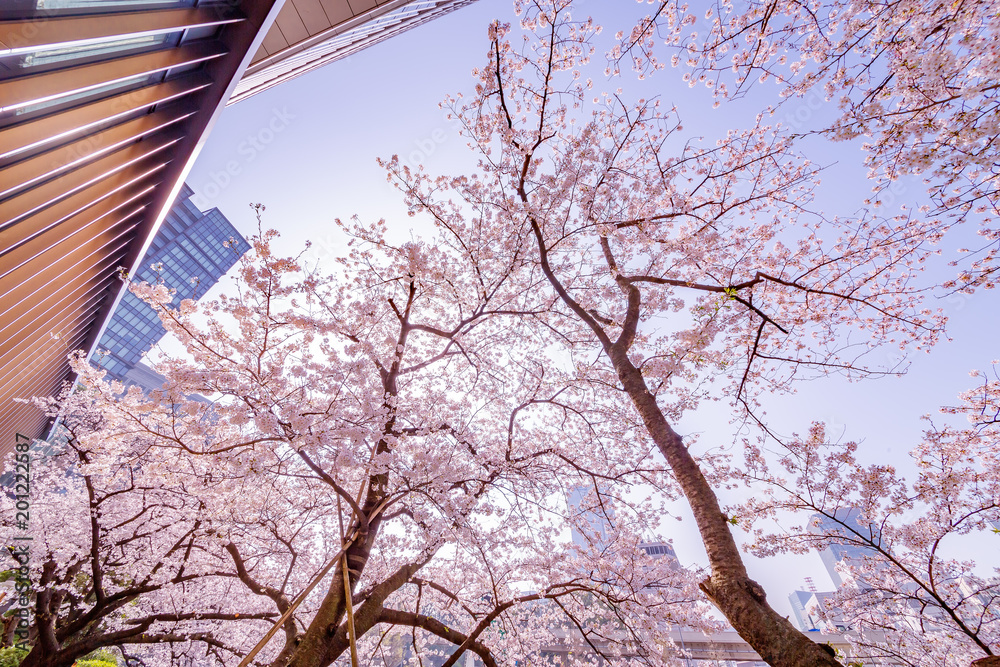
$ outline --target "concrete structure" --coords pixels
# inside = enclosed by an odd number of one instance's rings
[[[809,631],[817,629],[806,610],[806,605],[815,592],[811,591],[796,590],[789,594],[788,598],[793,611],[794,621],[797,627],[803,631]]]
[[[671,630],[670,635],[674,646],[665,650],[676,655],[676,650],[683,650],[687,655],[685,664],[692,666],[708,662],[717,667],[767,667],[756,652],[735,632],[722,632],[709,635],[693,630]],[[557,632],[556,642],[542,647],[537,659],[529,663],[547,665],[565,664],[569,658],[593,655],[593,649],[574,631]],[[816,643],[829,645],[865,665],[894,665],[899,663],[883,659],[877,659],[864,653],[855,651],[844,634],[827,634],[813,632],[806,635]],[[399,667],[412,657],[412,645],[409,633],[392,635],[385,642],[386,650],[382,651],[376,660],[383,667]],[[425,647],[424,665],[439,665],[455,651],[454,645],[431,641],[429,646]],[[460,666],[470,667],[483,664],[476,656],[468,651],[459,661]],[[596,645],[599,649],[603,648],[603,643],[598,641]],[[634,664],[641,665],[644,661],[636,660]]]
[[[183,299],[199,299],[250,249],[250,245],[217,208],[202,213],[190,201],[193,191],[184,183],[182,190],[153,240],[133,279],[154,284],[160,281],[176,291],[173,304],[175,308]],[[107,370],[109,379],[123,380],[150,348],[164,336],[166,332],[155,310],[132,293],[127,291],[123,296],[106,327],[92,361]]]
[[[123,292],[118,266],[135,273],[214,122],[227,102],[236,101],[471,2],[467,0],[171,0],[115,0],[4,0],[0,5],[0,454],[13,448],[15,432],[37,438],[48,424],[40,410],[14,399],[55,393],[72,376],[66,358],[73,350],[93,351]]]
[[[869,552],[865,549],[850,542],[859,537],[877,536],[877,528],[865,525],[860,520],[860,511],[856,508],[840,508],[834,511],[834,519],[817,513],[812,516],[808,525],[809,532],[816,535],[843,535],[845,539],[841,542],[835,541],[819,551],[819,555],[838,590],[845,582],[844,575],[836,569],[839,563],[853,559],[861,559]],[[848,627],[843,615],[828,603],[837,591],[816,591],[811,577],[806,577],[809,590],[794,590],[788,597],[793,613],[795,625],[804,632],[824,631],[829,632],[847,631]]]
[[[666,650],[673,652],[682,648],[688,655],[688,664],[695,664],[702,661],[715,662],[743,667],[762,667],[766,665],[755,651],[734,631],[717,632],[709,635],[693,630],[674,629],[669,632],[674,645]],[[584,643],[578,632],[567,630],[557,634],[557,642],[543,648],[541,652],[544,658],[566,658],[572,655],[585,655],[594,653],[590,646]],[[855,660],[867,665],[871,664],[890,665],[894,662],[872,660],[872,656],[854,650],[845,634],[838,633],[828,634],[817,632],[811,632],[806,635],[816,643],[829,645]],[[597,642],[597,646],[601,649],[601,642]]]

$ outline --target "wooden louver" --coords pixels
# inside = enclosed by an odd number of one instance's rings
[[[91,349],[123,288],[116,269],[134,267],[166,212],[210,126],[225,103],[279,9],[280,0],[214,3],[166,0],[150,10],[150,4],[63,2],[58,9],[39,9],[40,1],[12,0],[0,7],[0,453],[11,450],[17,432],[33,438],[43,433],[48,419],[39,409],[15,399],[54,394],[72,376],[66,359],[71,350]]]

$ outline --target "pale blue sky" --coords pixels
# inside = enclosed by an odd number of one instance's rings
[[[445,95],[471,89],[470,70],[484,62],[488,46],[485,30],[492,19],[512,20],[510,0],[482,0],[471,6],[226,109],[188,178],[200,208],[218,206],[247,237],[256,230],[249,202],[262,202],[267,208],[265,223],[283,232],[282,251],[298,252],[307,238],[314,242],[314,256],[338,252],[332,219],[357,214],[366,219],[385,218],[402,231],[410,222],[397,192],[388,185],[374,158],[399,154],[404,161],[421,161],[431,173],[456,173],[471,160],[460,137],[438,106]],[[970,387],[969,369],[986,367],[997,356],[998,297],[989,292],[970,297],[953,297],[940,303],[950,317],[953,341],[941,343],[931,354],[915,356],[908,376],[851,384],[832,377],[801,386],[799,394],[774,401],[768,410],[781,432],[805,432],[813,419],[825,420],[849,439],[863,441],[863,457],[870,461],[892,462],[905,470],[908,450],[917,442],[922,427],[919,416],[955,402],[956,394]],[[848,215],[860,206],[868,188],[857,145],[809,145],[814,161],[831,165],[818,198],[824,208]],[[713,111],[707,93],[687,89],[678,72],[667,70],[649,82],[666,101],[679,104],[687,132],[707,134],[739,122],[739,111],[753,108],[752,103]],[[817,555],[750,562],[752,573],[768,589],[773,606],[788,614],[787,593],[803,586],[803,576],[813,576],[821,590],[831,585]],[[665,523],[663,538],[673,538],[681,562],[704,561],[692,520]],[[725,414],[708,408],[683,419],[681,431],[702,433],[702,443],[729,433]],[[781,120],[808,125],[830,111],[819,98],[793,101],[777,115]],[[617,0],[614,5],[593,1],[581,4],[581,11],[626,11],[633,15],[645,9]],[[978,536],[964,545],[988,559],[991,551]],[[899,201],[919,195],[919,183],[900,191]],[[623,16],[602,17],[618,23],[611,31],[629,25]],[[626,89],[639,89],[626,74]]]

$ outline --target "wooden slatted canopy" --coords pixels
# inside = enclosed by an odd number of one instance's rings
[[[134,270],[166,213],[208,132],[278,13],[282,0],[173,1],[96,3],[68,0],[51,10],[36,0],[5,0],[0,7],[0,454],[13,448],[16,432],[34,438],[43,433],[48,419],[39,409],[15,399],[54,394],[71,376],[66,356],[76,349],[91,350],[123,290],[117,267]]]

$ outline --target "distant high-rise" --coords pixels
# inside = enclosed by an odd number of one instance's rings
[[[809,631],[817,629],[813,621],[807,614],[806,607],[812,597],[816,593],[813,591],[797,590],[789,594],[789,600],[793,613],[797,627],[803,631]]]
[[[571,534],[573,543],[579,547],[584,548],[591,544],[600,547],[606,546],[613,538],[614,510],[607,497],[596,492],[594,487],[586,485],[580,485],[570,489],[567,495],[567,504],[571,514],[577,517],[576,521],[571,522]]]
[[[249,250],[250,245],[221,212],[214,208],[204,213],[191,203],[192,190],[185,184],[153,240],[133,280],[154,284],[160,281],[175,291],[174,306],[184,299],[199,299]],[[92,362],[108,370],[108,379],[124,380],[148,350],[165,335],[166,331],[154,309],[130,292],[126,292],[117,306],[104,332]]]
[[[606,547],[614,540],[615,530],[615,510],[610,498],[606,493],[597,493],[594,486],[580,485],[570,489],[567,495],[567,503],[571,520],[571,534],[573,543],[582,549],[592,546],[602,549]],[[671,543],[659,540],[642,541],[637,545],[638,549],[654,559],[666,559],[676,568],[680,567],[679,560]]]
[[[803,631],[842,632],[847,630],[848,626],[839,610],[829,604],[836,594],[832,591],[823,592],[798,590],[788,595],[798,628]]]
[[[667,559],[675,567],[680,568],[679,560],[671,543],[660,541],[651,541],[649,542],[642,542],[637,546],[645,553],[655,559]]]
[[[846,539],[842,542],[834,541],[820,551],[820,556],[837,589],[844,583],[843,576],[837,570],[837,564],[847,560],[859,561],[870,552],[852,542],[860,537],[865,538],[877,537],[877,529],[873,526],[862,524],[860,517],[860,511],[856,508],[839,508],[834,511],[835,519],[816,513],[811,517],[808,529],[811,533],[818,535],[842,535]]]

